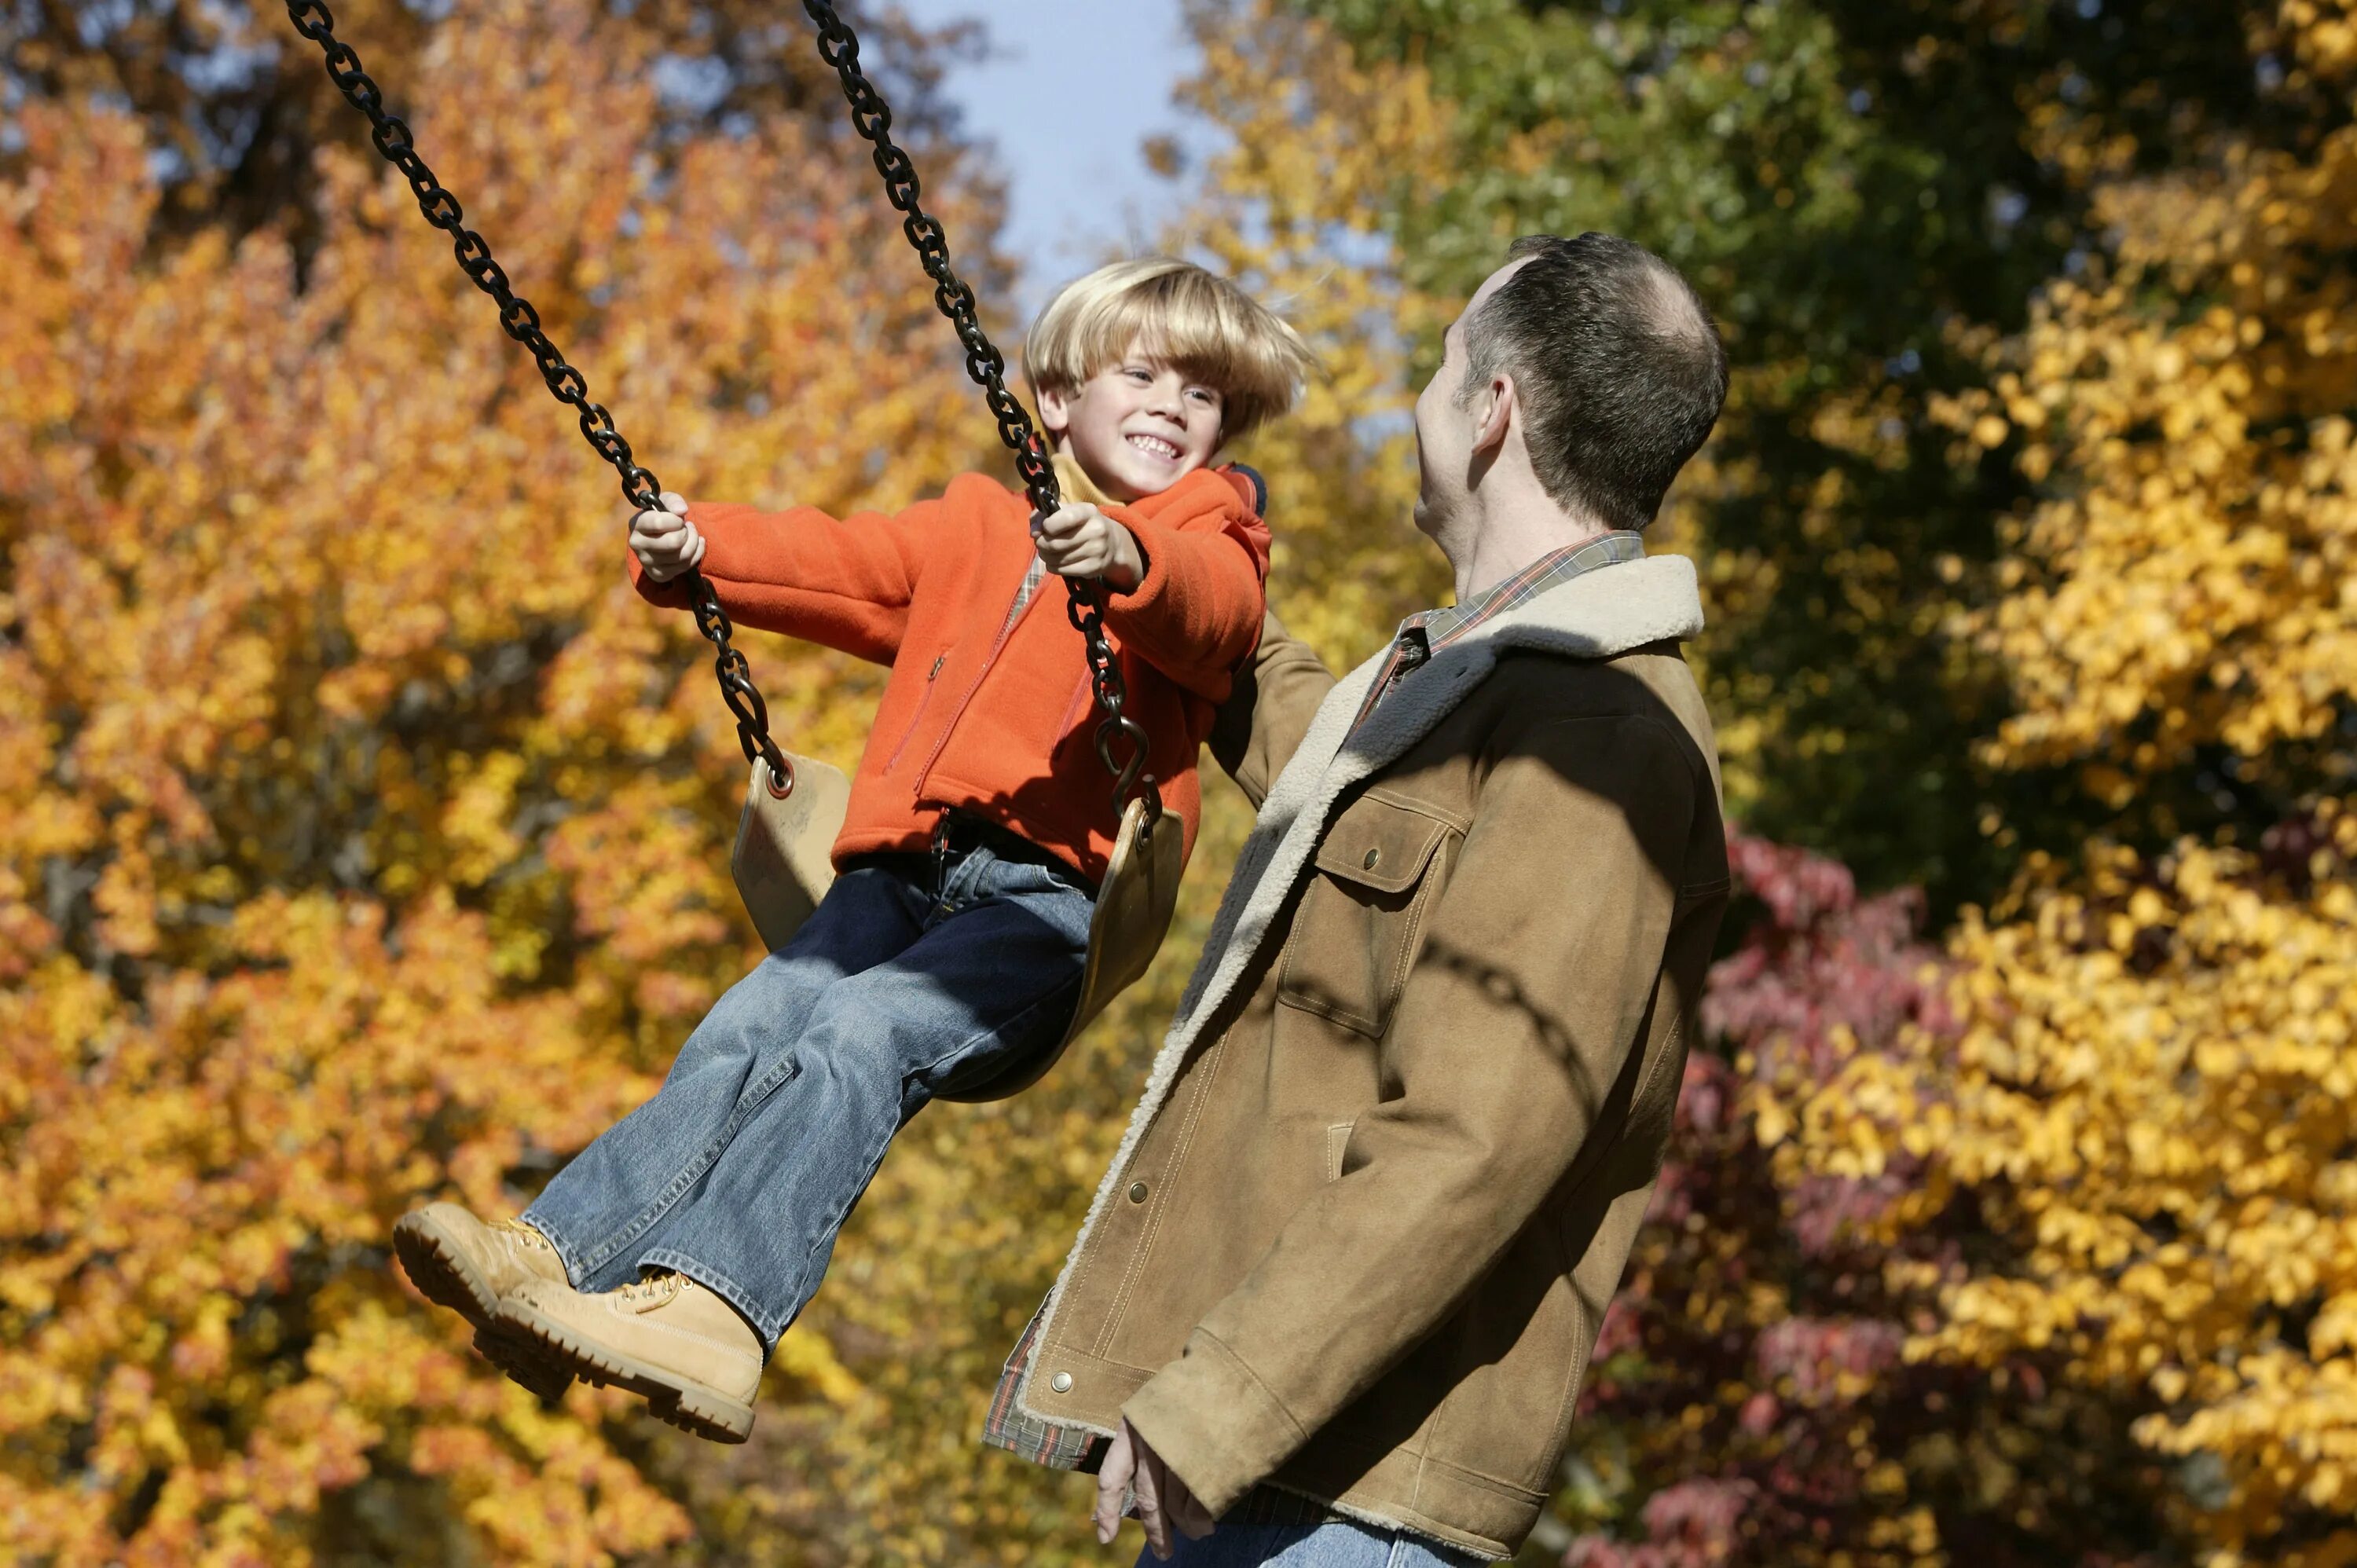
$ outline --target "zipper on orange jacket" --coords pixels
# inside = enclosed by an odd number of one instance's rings
[[[924,691],[907,727],[882,771],[888,776],[897,766],[920,723],[948,655],[945,651],[936,658],[929,671]]]
[[[1010,615],[985,656],[979,672],[967,689],[920,768],[913,787],[912,804],[923,804],[923,789],[931,771],[980,687],[1016,629],[1028,617],[1046,594],[1048,577],[1058,575],[1052,573],[1044,577],[1029,599],[1016,613],[1012,600],[1023,592],[1019,580],[1015,596],[1010,596]],[[1027,561],[1024,573],[1028,576],[1029,564]]]

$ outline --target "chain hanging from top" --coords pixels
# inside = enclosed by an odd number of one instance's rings
[[[586,379],[563,356],[543,329],[537,310],[515,291],[481,235],[465,225],[462,206],[417,154],[408,124],[383,110],[382,91],[350,46],[335,38],[333,16],[322,0],[286,0],[289,18],[299,34],[322,47],[328,75],[345,98],[371,122],[372,145],[406,177],[426,222],[452,237],[457,260],[468,277],[497,304],[503,330],[531,353],[552,395],[578,413],[581,432],[596,452],[619,471],[624,498],[640,510],[660,508],[661,486],[653,473],[638,463],[605,406],[589,399]],[[767,711],[743,653],[732,645],[733,627],[707,580],[693,567],[683,575],[699,632],[716,648],[715,668],[723,698],[736,719],[738,739],[748,759],[767,762],[771,791],[783,798],[794,786],[792,768],[770,733]]]
[[[903,231],[935,287],[936,306],[952,323],[965,351],[966,372],[984,392],[1004,444],[1011,450],[1032,506],[1043,517],[1061,502],[1050,461],[1024,406],[1005,385],[1005,360],[978,322],[975,295],[952,269],[944,229],[920,206],[920,185],[910,157],[890,138],[891,110],[860,69],[858,38],[828,0],[803,0],[804,8],[817,27],[819,53],[840,79],[857,133],[874,147],[873,158],[891,207],[904,217]],[[1120,813],[1135,786],[1146,802],[1146,825],[1157,820],[1163,808],[1156,780],[1143,771],[1147,759],[1147,733],[1125,713],[1125,684],[1103,628],[1104,595],[1100,580],[1068,581],[1068,615],[1082,635],[1097,704],[1105,715],[1096,731],[1096,750],[1106,769],[1115,777],[1114,809]],[[1115,760],[1114,737],[1125,737],[1131,751],[1126,762]]]

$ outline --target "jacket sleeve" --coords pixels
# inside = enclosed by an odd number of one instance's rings
[[[1252,661],[1236,675],[1232,693],[1220,708],[1208,741],[1214,756],[1258,810],[1273,782],[1298,747],[1318,709],[1337,681],[1315,652],[1287,631],[1273,611],[1265,612],[1258,646]]]
[[[1144,515],[1135,508],[1113,508],[1108,513],[1132,531],[1146,561],[1146,575],[1133,590],[1108,593],[1105,622],[1112,631],[1174,682],[1214,703],[1227,697],[1238,665],[1252,652],[1265,607],[1265,581],[1270,553],[1270,533],[1260,519],[1232,504],[1170,518]]]
[[[1400,1001],[1385,1050],[1399,1092],[1354,1125],[1343,1174],[1297,1211],[1240,1286],[1205,1314],[1180,1354],[1132,1395],[1123,1413],[1215,1515],[1230,1508],[1439,1325],[1510,1245],[1593,1138],[1609,1140],[1619,1129],[1597,1119],[1640,1037],[1665,950],[1698,789],[1684,753],[1660,720],[1620,715],[1538,723],[1496,761]]]
[[[942,521],[943,502],[928,500],[896,515],[865,511],[839,520],[813,507],[769,511],[740,503],[691,502],[687,515],[708,542],[701,570],[732,620],[808,640],[885,664],[897,654],[928,542],[927,531]],[[642,598],[664,607],[690,607],[683,578],[659,585],[647,578],[634,554],[628,557],[630,577]]]

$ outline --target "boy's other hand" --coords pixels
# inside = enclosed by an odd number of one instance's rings
[[[1143,579],[1147,565],[1132,532],[1087,502],[1069,503],[1045,518],[1034,518],[1032,532],[1040,558],[1049,570],[1069,578],[1101,576],[1109,586],[1122,592],[1135,588]]]
[[[699,564],[705,554],[707,542],[685,515],[687,502],[679,494],[666,491],[660,498],[662,510],[648,510],[637,513],[630,522],[630,543],[646,575],[658,584],[667,583]]]

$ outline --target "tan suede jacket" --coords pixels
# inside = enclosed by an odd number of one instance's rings
[[[1583,1372],[1663,1159],[1700,984],[1729,885],[1712,728],[1676,643],[1702,623],[1692,564],[1660,555],[1582,574],[1444,647],[1351,733],[1381,656],[1339,683],[1273,620],[1256,658],[1250,733],[1214,735],[1214,749],[1263,810],[1129,1132],[1004,1398],[1028,1419],[1107,1434],[1124,1414],[1216,1514],[1264,1482],[1333,1503],[1339,1511],[1501,1558],[1520,1548],[1555,1483]]]

